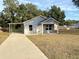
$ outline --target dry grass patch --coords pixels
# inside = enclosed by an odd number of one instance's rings
[[[62,29],[64,30],[59,30],[60,34],[68,34],[79,35],[79,29],[72,29],[68,30],[66,29]]]
[[[5,32],[0,32],[0,45],[9,35],[9,33]]]
[[[75,35],[61,34],[54,34],[50,35],[38,35],[28,36],[28,39],[29,37],[31,41],[32,39],[32,43],[33,42],[40,48],[42,52],[44,52],[45,55],[50,59],[79,59],[79,35]]]

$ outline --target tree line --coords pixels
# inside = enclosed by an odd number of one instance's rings
[[[32,18],[40,15],[48,17],[52,17],[56,19],[56,20],[60,22],[60,25],[63,25],[68,23],[69,22],[65,22],[64,17],[65,19],[65,12],[64,11],[59,8],[61,7],[58,7],[54,5],[55,6],[50,6],[51,8],[47,10],[41,10],[40,8],[39,10],[37,6],[31,3],[21,4],[20,5],[18,0],[3,0],[4,4],[3,4],[5,7],[3,11],[1,12],[0,13],[0,26],[4,27],[8,27],[8,23],[14,23],[23,22],[27,20],[30,20]]]

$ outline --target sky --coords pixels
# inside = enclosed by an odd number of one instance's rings
[[[79,20],[79,8],[75,6],[72,2],[72,0],[18,0],[20,4],[21,3],[25,3],[23,4],[30,2],[28,3],[32,3],[36,5],[37,5],[38,8],[44,10],[51,8],[49,7],[55,5],[61,8],[61,10],[64,10],[65,12],[66,18],[65,19],[69,20],[67,19],[75,20]],[[3,0],[0,0],[0,12],[4,9],[3,2]]]

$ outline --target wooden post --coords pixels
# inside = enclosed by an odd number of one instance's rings
[[[43,23],[42,25],[42,36],[43,34]]]
[[[24,31],[25,27],[24,22],[23,24],[23,32],[25,35],[25,29]]]
[[[57,31],[57,34],[59,34],[59,28]]]
[[[9,34],[10,32],[10,23],[9,25]]]
[[[59,34],[59,26],[57,26],[58,30],[57,28],[57,34]]]

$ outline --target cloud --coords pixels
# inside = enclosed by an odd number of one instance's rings
[[[72,7],[68,6],[60,6],[61,9],[65,11],[79,11],[79,9],[73,6]]]
[[[49,8],[53,5],[57,5],[57,6],[61,7],[62,10],[66,10],[67,12],[67,10],[72,11],[74,9],[77,10],[78,10],[78,9],[74,7],[73,9],[73,5],[71,2],[71,0],[18,0],[22,3],[32,3],[38,6],[39,8],[44,10],[45,9]]]
[[[31,3],[35,5],[40,8],[43,8],[43,5],[40,3],[36,1],[33,1],[29,0],[31,1],[27,0],[19,0],[21,5],[21,3],[27,4],[25,3]]]
[[[36,5],[40,5],[40,3],[36,2],[34,2],[26,0],[19,0],[21,4],[22,3],[32,3]]]
[[[65,19],[77,20],[79,20],[79,11],[65,11],[66,18]]]
[[[22,2],[20,3],[24,2],[22,3],[29,3],[27,2],[32,3],[36,5],[41,9],[43,10],[48,9],[52,6],[55,5],[59,7],[63,10],[64,10],[66,15],[66,19],[79,19],[78,16],[79,18],[78,14],[79,15],[78,11],[79,13],[79,9],[75,6],[74,5],[72,1],[73,0],[21,0]]]
[[[52,3],[52,5],[55,5],[61,8],[62,10],[67,11],[78,11],[79,9],[75,6],[73,5],[72,0],[53,0]]]
[[[4,9],[3,2],[3,0],[0,0],[0,12]]]

